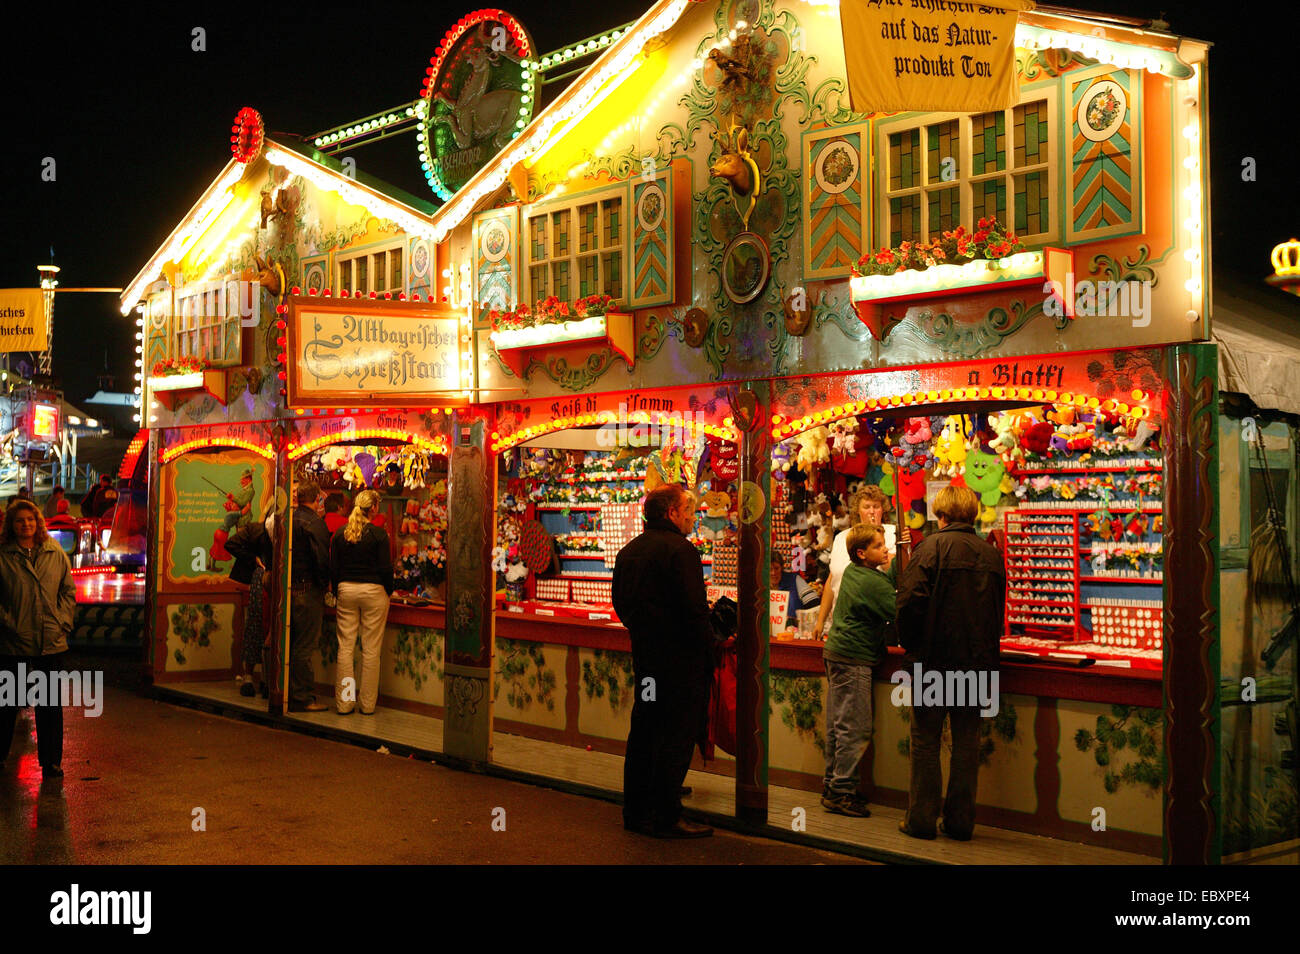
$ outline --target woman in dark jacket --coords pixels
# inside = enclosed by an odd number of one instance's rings
[[[48,535],[39,509],[31,501],[20,499],[8,506],[0,535],[0,670],[9,672],[17,685],[20,664],[26,672],[41,670],[49,675],[57,655],[68,651],[67,636],[73,627],[76,599],[69,558]],[[60,699],[57,692],[48,695],[44,705],[33,705],[37,729],[38,757],[44,778],[62,777],[63,718]],[[0,764],[7,757],[14,733],[18,709],[17,705],[0,706]]]
[[[390,596],[394,588],[391,551],[388,534],[372,522],[378,512],[380,497],[374,490],[366,490],[357,495],[354,508],[346,524],[335,533],[331,545],[331,576],[337,599],[337,626],[339,649],[336,673],[336,709],[339,714],[350,714],[358,702],[363,715],[374,714],[378,694],[379,659]],[[359,679],[354,679],[354,647],[359,633],[361,641],[361,667]],[[351,680],[351,688],[345,685],[345,680]]]
[[[273,518],[269,516],[266,524],[251,522],[240,528],[225,543],[226,551],[236,560],[229,574],[231,581],[249,586],[245,617],[242,660],[245,675],[239,690],[242,696],[251,697],[259,693],[264,698],[268,697],[264,652],[269,630],[267,588],[270,581],[269,570],[273,560],[272,540],[267,528]],[[255,675],[256,666],[263,665],[263,680],[258,685]]]

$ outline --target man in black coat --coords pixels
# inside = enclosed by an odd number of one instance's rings
[[[624,819],[625,829],[664,838],[708,837],[713,829],[681,819],[681,790],[696,742],[705,736],[712,669],[711,655],[712,633],[701,561],[697,549],[686,537],[695,524],[695,497],[677,484],[652,490],[644,502],[645,531],[621,549],[616,559],[612,588],[614,607],[631,638],[636,686],[625,758]]]
[[[297,486],[291,520],[291,577],[289,691],[289,711],[325,711],[327,706],[316,701],[312,689],[311,652],[319,645],[324,612],[324,596],[330,585],[329,535],[320,513],[320,495],[318,486],[313,481],[305,481]]]
[[[918,544],[899,580],[897,596],[897,626],[902,647],[908,652],[908,674],[914,674],[912,663],[920,663],[922,676],[931,672],[944,676],[940,704],[935,705],[913,678],[910,738],[911,773],[908,810],[899,830],[916,838],[934,838],[941,800],[942,778],[939,753],[945,717],[950,721],[952,748],[949,780],[940,830],[956,840],[969,840],[974,827],[981,707],[969,691],[970,686],[991,687],[995,714],[1000,641],[1003,632],[1006,585],[1004,562],[997,549],[979,537],[973,526],[980,502],[969,488],[944,487],[933,502],[940,528]],[[963,674],[962,680],[948,678],[948,673]],[[962,699],[955,698],[960,684]]]

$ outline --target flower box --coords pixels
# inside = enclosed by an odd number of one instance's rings
[[[595,348],[607,344],[625,359],[630,369],[635,363],[635,343],[633,318],[631,314],[610,312],[571,321],[536,324],[522,329],[499,329],[490,333],[490,339],[500,358],[517,377],[523,378],[535,355],[580,352],[583,359]]]
[[[171,410],[193,397],[203,393],[210,394],[225,406],[228,396],[228,378],[226,370],[206,368],[185,373],[159,374],[149,376],[147,383],[150,396]]]
[[[1073,270],[1073,252],[1065,249],[1045,248],[1037,251],[1018,253],[1002,259],[979,259],[959,265],[936,265],[922,270],[910,269],[888,275],[855,276],[850,279],[850,291],[854,309],[878,341],[883,340],[894,325],[901,321],[907,304],[928,298],[951,297],[954,292],[982,292],[1036,286],[1041,292],[1048,281],[1054,283],[1052,295],[1060,300],[1064,314],[1073,318],[1074,302],[1060,292],[1070,287],[1067,277]],[[898,315],[886,315],[889,305],[903,305]]]

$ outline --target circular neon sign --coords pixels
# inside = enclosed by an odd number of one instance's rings
[[[432,191],[445,201],[527,126],[533,116],[536,94],[534,44],[519,20],[499,9],[482,9],[463,17],[445,34],[427,68],[417,112],[419,119],[417,138],[422,168]]]
[[[259,155],[264,140],[264,124],[260,113],[251,107],[243,107],[236,116],[231,132],[231,151],[237,161],[244,164],[249,163]]]

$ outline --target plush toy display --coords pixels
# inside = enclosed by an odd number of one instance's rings
[[[967,455],[963,419],[960,415],[951,415],[946,419],[941,433],[934,443],[932,449],[935,460],[935,477],[956,477],[962,473]]]
[[[772,470],[774,478],[778,480],[785,480],[792,465],[792,447],[790,441],[781,441],[774,446],[772,454]]]
[[[798,448],[796,459],[796,464],[803,472],[811,474],[815,465],[830,462],[830,451],[828,445],[829,430],[824,426],[818,426],[795,436],[794,440]]]
[[[404,511],[399,527],[400,554],[401,558],[412,557],[418,554],[419,550],[417,535],[420,529],[419,518],[420,504],[414,499],[407,499]]]
[[[724,539],[726,531],[731,523],[730,515],[731,498],[725,491],[711,491],[704,493],[703,501],[706,507],[706,514],[699,522],[699,533],[702,538],[713,541],[720,541]]]
[[[1020,445],[1024,450],[1040,456],[1046,455],[1051,445],[1051,440],[1053,433],[1053,426],[1051,422],[1045,421],[1034,423],[1020,433]]]
[[[993,422],[996,438],[990,443],[990,449],[999,455],[1006,463],[1012,463],[1017,460],[1023,460],[1024,452],[1020,445],[1017,419],[1010,415],[1000,415]]]
[[[994,507],[1002,497],[1002,482],[1005,472],[1005,466],[1001,458],[996,454],[982,448],[968,453],[965,477],[965,484],[980,496],[981,503],[986,507]]]

